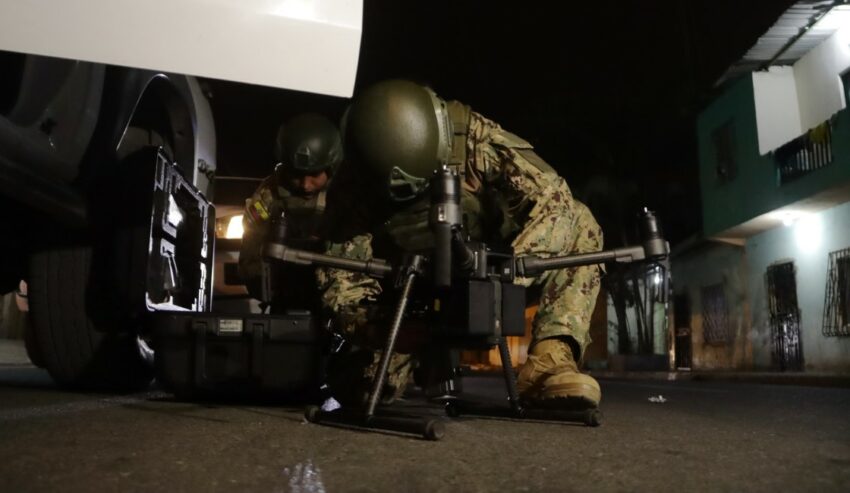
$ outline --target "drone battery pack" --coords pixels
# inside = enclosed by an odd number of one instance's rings
[[[525,287],[518,285],[495,281],[470,280],[453,287],[445,304],[448,309],[442,324],[447,333],[454,337],[486,338],[496,336],[522,336],[525,332]]]

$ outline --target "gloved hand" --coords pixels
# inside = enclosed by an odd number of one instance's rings
[[[334,323],[334,330],[342,335],[353,344],[360,346],[375,347],[382,343],[379,333],[379,328],[383,318],[375,305],[358,305],[341,306],[335,313],[333,317]]]

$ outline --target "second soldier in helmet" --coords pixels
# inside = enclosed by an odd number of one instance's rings
[[[391,259],[403,253],[427,251],[432,242],[428,225],[428,180],[441,165],[454,169],[461,176],[464,229],[473,239],[509,245],[518,255],[532,254],[544,257],[602,250],[602,232],[588,209],[574,198],[566,182],[523,140],[457,101],[445,102],[427,87],[396,79],[374,85],[355,97],[344,123],[347,170],[361,182],[345,188],[358,191],[345,200],[332,202],[343,206],[332,215],[329,253],[363,259],[372,256]],[[519,373],[518,386],[523,398],[539,405],[565,407],[596,407],[601,399],[601,389],[594,379],[577,371],[580,359],[589,342],[589,323],[599,289],[600,269],[596,266],[549,271],[533,278],[518,279],[539,296],[539,308],[533,322],[533,339],[528,359]],[[375,304],[385,287],[365,275],[335,270],[319,270],[323,304],[336,314],[337,326],[357,340],[358,335],[375,331]],[[377,365],[378,353],[365,348],[331,374],[330,386],[340,401],[361,402]],[[414,361],[401,350],[392,359],[386,396],[399,395],[404,389]]]
[[[329,119],[317,114],[305,114],[294,117],[279,127],[275,143],[275,156],[278,162],[273,171],[246,202],[244,217],[244,232],[239,261],[240,271],[252,296],[262,298],[261,276],[263,267],[261,251],[275,221],[284,213],[287,221],[287,243],[296,248],[315,250],[322,248],[319,227],[326,208],[328,187],[343,159],[342,143],[338,129]],[[274,266],[271,300],[272,311],[279,313],[292,309],[314,309],[317,301],[314,270],[297,266],[282,266],[278,264]]]

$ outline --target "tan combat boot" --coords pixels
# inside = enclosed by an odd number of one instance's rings
[[[584,409],[597,407],[601,399],[601,390],[597,381],[588,375],[580,373],[568,343],[555,337],[539,341],[532,347],[527,360],[520,370],[517,381],[517,388],[522,399],[535,405],[569,409]]]

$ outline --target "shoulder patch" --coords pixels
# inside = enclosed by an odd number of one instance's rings
[[[254,223],[258,223],[266,221],[270,218],[270,214],[267,207],[266,207],[261,200],[252,200],[248,205],[247,210],[249,214],[251,219]]]

